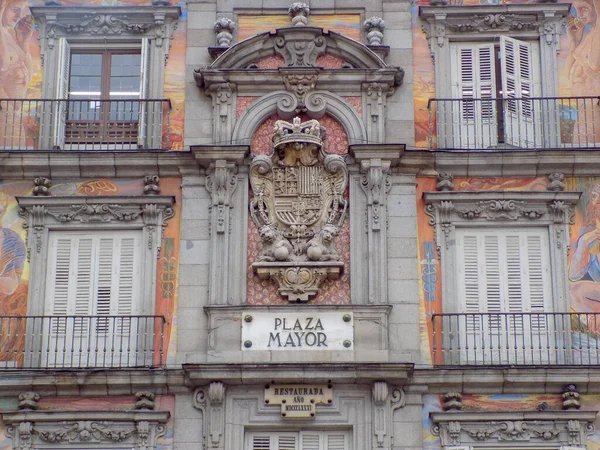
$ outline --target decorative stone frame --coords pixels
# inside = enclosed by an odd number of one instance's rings
[[[30,8],[40,30],[39,40],[43,70],[42,99],[55,99],[60,81],[57,76],[60,72],[60,62],[59,40],[63,39],[70,43],[116,47],[148,41],[150,58],[147,74],[147,99],[162,99],[164,94],[164,82],[165,70],[171,42],[181,13],[180,7],[157,6],[139,7],[76,7],[47,6]],[[147,124],[148,129],[153,131],[147,142],[148,148],[161,148],[161,138],[162,124],[156,119],[150,119],[158,122]],[[51,137],[50,128],[50,119],[40,125],[48,130],[42,135]],[[47,142],[43,148],[52,148],[51,142]]]
[[[498,35],[505,35],[522,40],[539,42],[541,87],[541,97],[554,97],[558,95],[558,63],[557,56],[560,49],[559,36],[565,24],[570,5],[565,3],[537,3],[533,4],[441,6],[420,6],[419,15],[423,23],[422,28],[426,35],[432,58],[437,68],[435,75],[436,98],[445,99],[452,98],[451,72],[447,69],[452,67],[451,42],[469,42],[473,43],[498,42]],[[441,128],[438,133],[440,148],[445,146],[444,137],[448,133]],[[557,132],[551,127],[542,131],[544,136],[554,136]],[[438,120],[438,124],[450,123],[449,118],[445,120]]]
[[[56,449],[69,450],[77,450],[83,448],[155,450],[158,438],[166,434],[166,423],[169,417],[169,412],[165,411],[20,411],[1,414],[6,428],[6,435],[13,439],[13,450],[43,449],[48,450]]]
[[[447,68],[451,66],[451,55],[450,42],[488,42],[497,41],[499,33],[523,40],[537,40],[540,45],[540,62],[543,69],[541,96],[556,96],[558,87],[557,70],[558,65],[557,54],[560,50],[559,37],[570,8],[568,3],[537,3],[535,4],[486,5],[450,6],[420,6],[419,15],[423,23],[423,27],[434,62],[440,70],[435,71],[436,97],[441,98],[451,98],[451,84]]]
[[[174,197],[157,195],[148,197],[99,196],[95,197],[16,197],[20,207],[19,215],[24,219],[23,227],[27,230],[27,256],[30,263],[30,278],[28,308],[28,315],[44,315],[49,232],[54,231],[96,231],[142,230],[142,244],[143,242],[141,259],[143,266],[141,273],[141,309],[151,314],[154,310],[157,260],[160,251],[163,229],[168,221],[174,214],[173,207]]]
[[[402,388],[383,381],[368,382],[355,380],[353,384],[333,384],[333,402],[328,405],[317,405],[316,419],[286,419],[282,417],[280,406],[267,404],[264,400],[264,385],[253,385],[247,386],[229,385],[216,381],[196,389],[193,399],[193,405],[202,412],[207,447],[216,448],[247,449],[244,445],[245,431],[295,431],[315,429],[322,430],[351,430],[353,449],[382,448],[389,448],[400,444],[401,436],[394,436],[395,412],[406,404],[406,397]]]
[[[491,191],[469,192],[454,191],[452,192],[425,192],[423,196],[426,204],[425,212],[431,217],[429,224],[435,226],[435,238],[442,269],[442,297],[444,301],[444,313],[459,313],[459,300],[457,296],[457,279],[452,268],[456,261],[455,231],[459,227],[480,228],[493,226],[499,228],[512,227],[547,227],[549,232],[552,290],[552,305],[555,312],[568,312],[567,259],[569,244],[569,226],[572,222],[574,214],[573,208],[582,192],[516,191]]]
[[[433,424],[432,433],[440,437],[441,445],[446,449],[462,449],[466,450],[491,448],[514,449],[521,449],[525,446],[545,449],[576,448],[585,449],[587,436],[593,433],[597,411],[516,411],[512,412],[435,412],[430,414]]]

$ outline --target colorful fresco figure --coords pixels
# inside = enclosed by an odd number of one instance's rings
[[[34,19],[28,12],[27,0],[0,0],[0,99],[23,99],[27,97],[28,84],[32,77],[32,59],[29,46],[33,32]],[[12,147],[22,145],[25,141],[25,134],[22,120],[21,103],[8,101],[1,104],[2,108],[0,115],[2,126],[0,130],[0,145],[10,146]]]
[[[590,198],[584,210],[584,214],[587,214],[586,220],[576,241],[570,261],[569,270],[569,278],[572,283],[571,288],[571,305],[577,312],[591,312],[600,310],[600,262],[599,258],[600,252],[600,183],[593,185],[590,192]]]
[[[17,326],[22,328],[24,324],[6,316],[24,315],[26,305],[25,300],[27,289],[27,283],[20,283],[26,259],[25,245],[21,237],[14,231],[8,228],[0,227],[0,325],[1,329],[0,336],[0,364],[10,363],[15,354],[19,354],[18,349],[22,342],[18,342],[19,337],[24,334],[16,330]],[[0,217],[4,214],[9,202],[9,197],[5,194],[0,192]]]
[[[600,96],[600,0],[575,0],[573,4],[576,14],[568,17],[567,34],[570,42],[566,65],[572,96]],[[600,143],[600,106],[596,99],[578,101],[577,119],[574,125],[574,133],[578,140],[577,144]]]

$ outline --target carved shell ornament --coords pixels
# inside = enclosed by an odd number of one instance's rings
[[[343,196],[349,179],[346,164],[342,156],[325,153],[323,146],[325,130],[316,119],[303,122],[297,116],[292,123],[280,120],[275,123],[273,141],[273,152],[269,155],[255,155],[250,167],[250,181],[254,197],[250,204],[250,214],[259,231],[262,242],[261,252],[253,267],[260,277],[275,279],[279,285],[279,292],[291,301],[306,301],[317,292],[318,286],[325,278],[338,278],[344,269],[335,245],[338,232],[345,219],[347,203]]]

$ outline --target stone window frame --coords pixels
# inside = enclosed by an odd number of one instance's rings
[[[168,411],[135,410],[133,411],[22,411],[3,413],[1,418],[6,426],[6,435],[12,438],[14,450],[51,450],[108,449],[156,450],[158,438],[166,434],[167,428],[166,424],[170,415]]]
[[[477,450],[488,449],[517,450],[525,447],[542,448],[550,450],[586,449],[587,436],[593,434],[597,411],[572,411],[542,411],[470,412],[454,411],[429,413],[432,421],[432,434],[439,437],[442,448],[449,450]]]
[[[557,96],[558,90],[558,53],[560,49],[559,37],[571,5],[556,3],[530,4],[445,6],[420,6],[419,13],[430,51],[436,68],[435,75],[436,98],[452,98],[450,72],[444,69],[451,66],[451,42],[470,42],[475,43],[496,42],[500,34],[522,40],[539,42],[540,56],[540,64],[543,74],[541,82],[541,95],[545,97]]]
[[[448,269],[453,267],[457,258],[455,241],[457,228],[470,228],[474,229],[511,227],[516,228],[538,227],[548,228],[550,260],[550,277],[552,281],[552,293],[551,304],[554,312],[568,312],[569,300],[567,278],[567,258],[569,246],[570,226],[573,222],[575,205],[581,196],[581,192],[521,191],[482,191],[475,192],[453,191],[449,192],[424,192],[423,197],[426,204],[425,213],[430,217],[429,224],[434,226],[436,246],[441,265],[443,313],[460,313],[460,301],[457,297],[457,280],[454,271]]]
[[[169,219],[174,216],[174,196],[155,195],[151,196],[45,197],[16,197],[20,207],[19,216],[24,219],[23,227],[27,232],[26,243],[28,260],[30,264],[30,282],[28,298],[28,315],[44,315],[49,234],[53,231],[101,231],[140,230],[142,234],[142,252],[141,259],[144,265],[141,272],[141,310],[153,313],[156,288],[156,276],[157,262],[162,242],[163,231]]]
[[[59,91],[61,68],[64,46],[60,45],[62,40],[81,48],[98,46],[117,48],[134,45],[143,48],[143,41],[147,41],[149,58],[146,95],[146,99],[162,99],[164,95],[165,68],[169,54],[170,47],[181,13],[181,8],[157,5],[145,7],[77,7],[47,6],[30,8],[40,30],[39,38],[41,59],[43,68],[43,79],[41,95],[43,99],[56,99]],[[162,123],[158,122],[160,114],[145,126],[156,131],[149,137],[147,145],[151,148],[161,148]],[[42,135],[51,137],[51,114],[39,127],[46,130]],[[51,148],[55,142],[48,141],[41,144]]]

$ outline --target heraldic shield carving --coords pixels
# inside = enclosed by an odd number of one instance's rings
[[[272,155],[254,155],[250,168],[250,181],[254,197],[250,203],[250,214],[259,231],[262,242],[262,249],[258,260],[252,264],[253,269],[261,279],[270,279],[277,283],[280,294],[293,302],[306,302],[318,292],[318,288],[325,279],[338,279],[343,272],[344,265],[341,261],[335,245],[338,232],[345,219],[347,206],[344,194],[348,180],[347,166],[342,156],[324,153],[323,144],[325,130],[316,119],[301,123],[297,116],[292,123],[280,120],[275,123]]]

